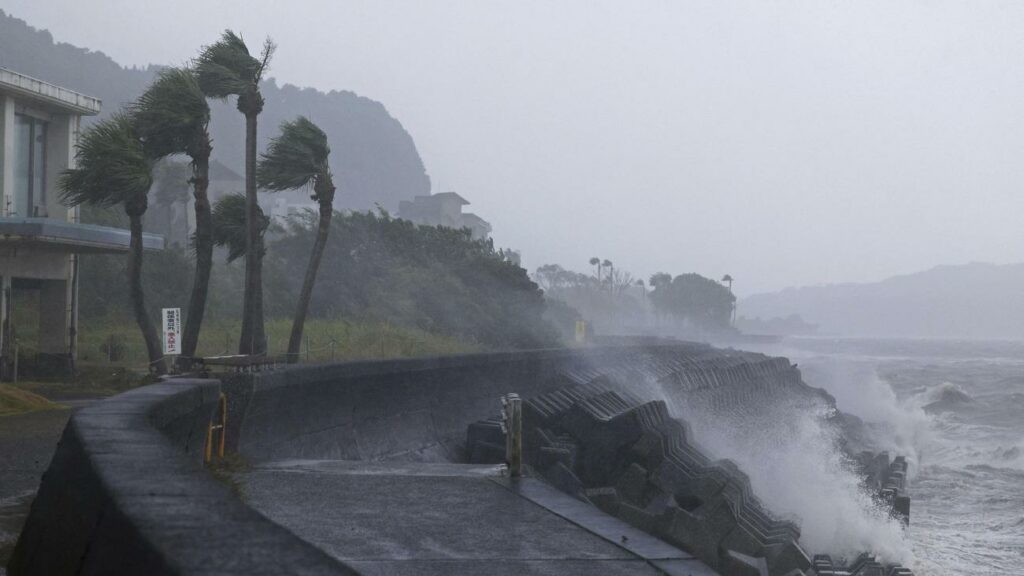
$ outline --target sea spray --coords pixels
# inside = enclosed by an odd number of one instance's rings
[[[858,417],[866,424],[872,449],[878,451],[885,450],[894,455],[902,455],[907,459],[909,466],[908,476],[911,481],[916,475],[927,452],[935,448],[933,420],[922,408],[922,403],[906,400],[900,400],[888,382],[879,377],[876,364],[872,362],[861,362],[843,358],[816,358],[803,364],[803,378],[809,385],[822,388],[834,397],[838,409]]]
[[[829,423],[831,407],[824,404],[811,411],[784,403],[766,404],[758,417],[734,417],[677,407],[684,418],[693,424],[695,440],[716,457],[732,459],[749,477],[755,494],[774,512],[795,518],[801,527],[801,542],[811,553],[824,553],[851,558],[862,552],[870,552],[887,562],[912,563],[913,556],[900,523],[889,516],[887,509],[879,505],[861,485],[861,479],[846,456],[838,447],[838,430]]]

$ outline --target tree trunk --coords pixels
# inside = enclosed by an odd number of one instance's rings
[[[246,224],[245,286],[243,300],[243,321],[239,349],[239,354],[264,354],[266,350],[262,295],[262,246],[259,221],[256,176],[257,137],[257,122],[258,112],[246,111],[245,183],[247,203]]]
[[[130,224],[130,247],[128,263],[128,276],[131,298],[135,317],[144,339],[149,360],[150,370],[161,375],[167,372],[166,362],[163,356],[161,343],[156,329],[149,316],[145,306],[142,282],[143,234],[142,214],[129,214]]]
[[[287,358],[288,363],[294,363],[298,361],[305,319],[308,311],[311,295],[327,240],[330,228],[333,211],[332,203],[328,201],[321,201],[319,211],[319,222],[315,241],[307,268],[300,294],[288,345]]]
[[[196,351],[207,299],[213,258],[213,234],[212,214],[208,195],[209,173],[209,144],[206,153],[193,158],[193,192],[196,221],[195,240],[196,265],[193,285],[189,302],[182,341],[182,353],[179,359],[179,369],[184,370],[190,369]]]

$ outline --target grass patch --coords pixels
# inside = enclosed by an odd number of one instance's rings
[[[31,391],[10,385],[0,383],[0,416],[4,416],[42,410],[62,409],[64,407],[51,401]]]
[[[238,478],[238,475],[243,474],[250,469],[250,465],[244,457],[236,453],[227,453],[223,459],[215,459],[207,465],[207,469],[216,480],[227,486],[234,495],[240,499],[244,499],[244,488],[241,482]]]
[[[308,319],[305,325],[303,343],[300,353],[300,362],[320,362],[363,359],[407,357],[450,354],[479,351],[482,347],[458,339],[421,330],[378,322],[360,322],[341,319]],[[104,366],[125,366],[131,371],[142,372],[146,368],[147,358],[143,341],[134,322],[127,319],[83,319],[79,327],[79,364],[98,369]],[[209,319],[204,322],[197,352],[200,356],[236,355],[241,324],[239,320]],[[270,355],[286,353],[292,323],[290,319],[268,319],[265,324]]]

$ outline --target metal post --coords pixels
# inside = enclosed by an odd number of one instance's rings
[[[508,466],[510,477],[522,477],[522,406],[520,397],[515,393],[510,393],[502,398],[503,408],[503,417],[506,430],[506,462]]]

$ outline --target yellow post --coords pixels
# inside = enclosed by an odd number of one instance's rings
[[[212,422],[208,424],[207,435],[204,453],[204,462],[209,463],[212,458],[212,442],[213,426]]]
[[[225,451],[226,426],[227,416],[227,409],[226,396],[222,393],[220,396],[220,406],[221,412],[220,433],[218,455],[219,458],[223,458]]]
[[[575,324],[575,341],[578,343],[584,343],[586,340],[586,321],[582,320],[577,320]]]

